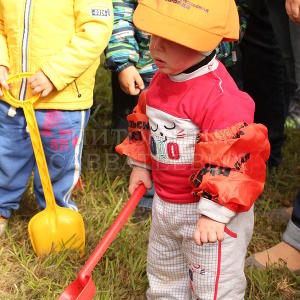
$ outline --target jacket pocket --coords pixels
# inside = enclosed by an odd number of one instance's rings
[[[81,94],[77,83],[75,79],[73,82],[73,84],[74,84],[78,99],[79,98],[81,98],[82,94]]]

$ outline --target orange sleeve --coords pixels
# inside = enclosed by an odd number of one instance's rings
[[[149,122],[148,118],[146,114],[146,97],[147,91],[142,92],[139,98],[137,106],[134,109],[132,114],[128,115],[127,119],[128,121],[128,135],[126,139],[120,144],[115,147],[116,151],[120,154],[126,155],[132,159],[139,162],[144,163],[149,166],[151,166],[151,160],[149,140],[150,135]]]
[[[253,124],[239,123],[229,128],[211,133],[200,133],[195,148],[195,159],[194,166],[196,170],[190,179],[193,189],[193,193],[198,196],[211,200],[235,212],[241,212],[249,210],[256,199],[262,193],[264,186],[266,174],[266,162],[270,153],[270,145],[268,140],[267,129],[263,124]]]

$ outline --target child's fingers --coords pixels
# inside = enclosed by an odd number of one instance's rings
[[[35,80],[34,76],[33,78],[34,75],[29,78],[28,77],[28,82],[31,86],[32,84]]]
[[[201,240],[201,236],[200,231],[196,229],[194,232],[194,233],[193,237],[196,244],[200,246],[202,245]]]
[[[221,242],[224,240],[224,230],[221,230],[217,231],[217,240]]]
[[[36,95],[42,92],[43,90],[44,92],[44,88],[41,86],[39,85],[34,88],[33,89],[31,88],[33,96],[34,95]]]
[[[202,233],[201,231],[201,242],[204,243],[208,243],[208,236],[207,232],[203,231]]]
[[[152,187],[152,182],[151,178],[146,178],[143,183],[144,183],[144,184],[147,189],[151,189]]]
[[[129,94],[132,95],[138,95],[140,91],[140,89],[138,88],[136,88],[135,83],[135,81],[134,81],[130,83],[129,88]]]
[[[9,90],[9,86],[6,82],[5,80],[4,83],[2,86],[7,90]]]
[[[293,21],[297,23],[299,22],[300,13],[299,10],[299,4],[290,1],[286,1],[286,9],[287,13],[291,19]]]
[[[124,93],[131,95],[137,95],[138,93],[138,92],[136,93],[135,83],[134,80],[129,80],[131,81],[127,81],[125,84],[122,82],[121,81],[120,86]]]
[[[137,87],[141,90],[143,90],[145,88],[143,80],[139,73],[137,73],[136,77],[135,75],[135,80]]]
[[[41,84],[40,83],[39,81],[35,79],[36,80],[28,81],[32,90]]]
[[[128,190],[131,196],[133,194],[138,185],[137,183],[131,183],[128,188]]]
[[[0,66],[0,76],[1,80],[7,80],[8,78],[8,73],[6,68]]]
[[[151,189],[152,187],[152,181],[148,182],[147,183],[145,182],[144,184],[146,188],[147,189]]]
[[[286,1],[285,5],[286,9],[288,15],[290,15],[291,10],[291,6],[289,1]]]
[[[213,243],[217,242],[217,233],[213,231],[211,232],[209,232],[208,235],[208,241],[209,243]]]
[[[9,87],[7,83],[6,82],[7,77],[5,80],[5,78],[1,78],[0,81],[0,85],[7,90],[9,90]]]
[[[41,97],[45,97],[48,96],[51,91],[51,89],[47,88],[49,89],[45,89],[41,94]]]
[[[297,19],[299,16],[299,6],[298,4],[293,2],[291,5],[291,14],[294,19]]]
[[[152,187],[152,181],[150,178],[149,180],[144,178],[139,181],[140,182],[135,183],[131,183],[129,186],[128,190],[131,195],[140,184],[144,184],[146,188],[147,189],[151,189]]]
[[[8,92],[9,88],[9,87],[7,83],[6,82],[5,80],[2,85],[1,81],[0,84],[0,85],[4,90],[5,88]]]
[[[35,83],[36,85],[38,82],[38,76],[36,74],[32,75],[28,80],[28,83],[31,85]]]
[[[4,72],[3,76],[4,74],[4,78],[5,82],[8,78],[8,72],[6,72],[8,71]]]

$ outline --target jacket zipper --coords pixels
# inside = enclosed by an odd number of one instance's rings
[[[26,72],[28,71],[27,64],[27,54],[28,46],[29,26],[29,20],[31,5],[32,1],[30,0],[26,0],[25,4],[24,19],[24,26],[22,42],[22,72]],[[19,99],[24,100],[26,96],[27,83],[27,79],[22,79],[22,81],[19,94]]]
[[[78,97],[79,98],[82,96],[80,92],[79,91],[76,81],[75,79],[74,82],[76,89]]]

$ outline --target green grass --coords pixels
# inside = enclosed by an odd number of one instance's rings
[[[84,258],[79,258],[76,253],[68,251],[50,256],[45,259],[37,258],[33,252],[27,232],[27,225],[30,219],[38,210],[35,203],[31,183],[23,198],[20,210],[13,214],[9,222],[8,230],[1,240],[0,253],[1,260],[0,269],[0,299],[56,299],[68,284],[75,279],[79,271],[117,215],[128,198],[127,187],[129,171],[124,159],[113,154],[112,148],[118,136],[112,134],[109,128],[110,124],[111,99],[110,76],[104,69],[100,67],[97,77],[97,85],[95,91],[95,103],[89,124],[86,132],[84,153],[82,158],[83,166],[82,178],[87,183],[84,190],[76,190],[72,196],[78,205],[85,221],[86,231],[86,252]],[[146,263],[147,241],[151,221],[150,217],[135,224],[131,219],[121,231],[93,272],[93,278],[97,288],[97,293],[95,299],[145,299],[145,292],[147,288]],[[268,175],[265,191],[256,203],[256,218],[255,229],[252,241],[249,247],[249,253],[262,250],[279,242],[286,226],[273,224],[267,216],[267,212],[274,208],[291,205],[296,194],[300,180],[300,133],[294,130],[288,130],[284,151],[284,159],[278,171]],[[279,269],[270,268],[262,272],[255,269],[247,271],[248,286],[246,299],[300,299],[300,278],[289,272],[283,264]]]

